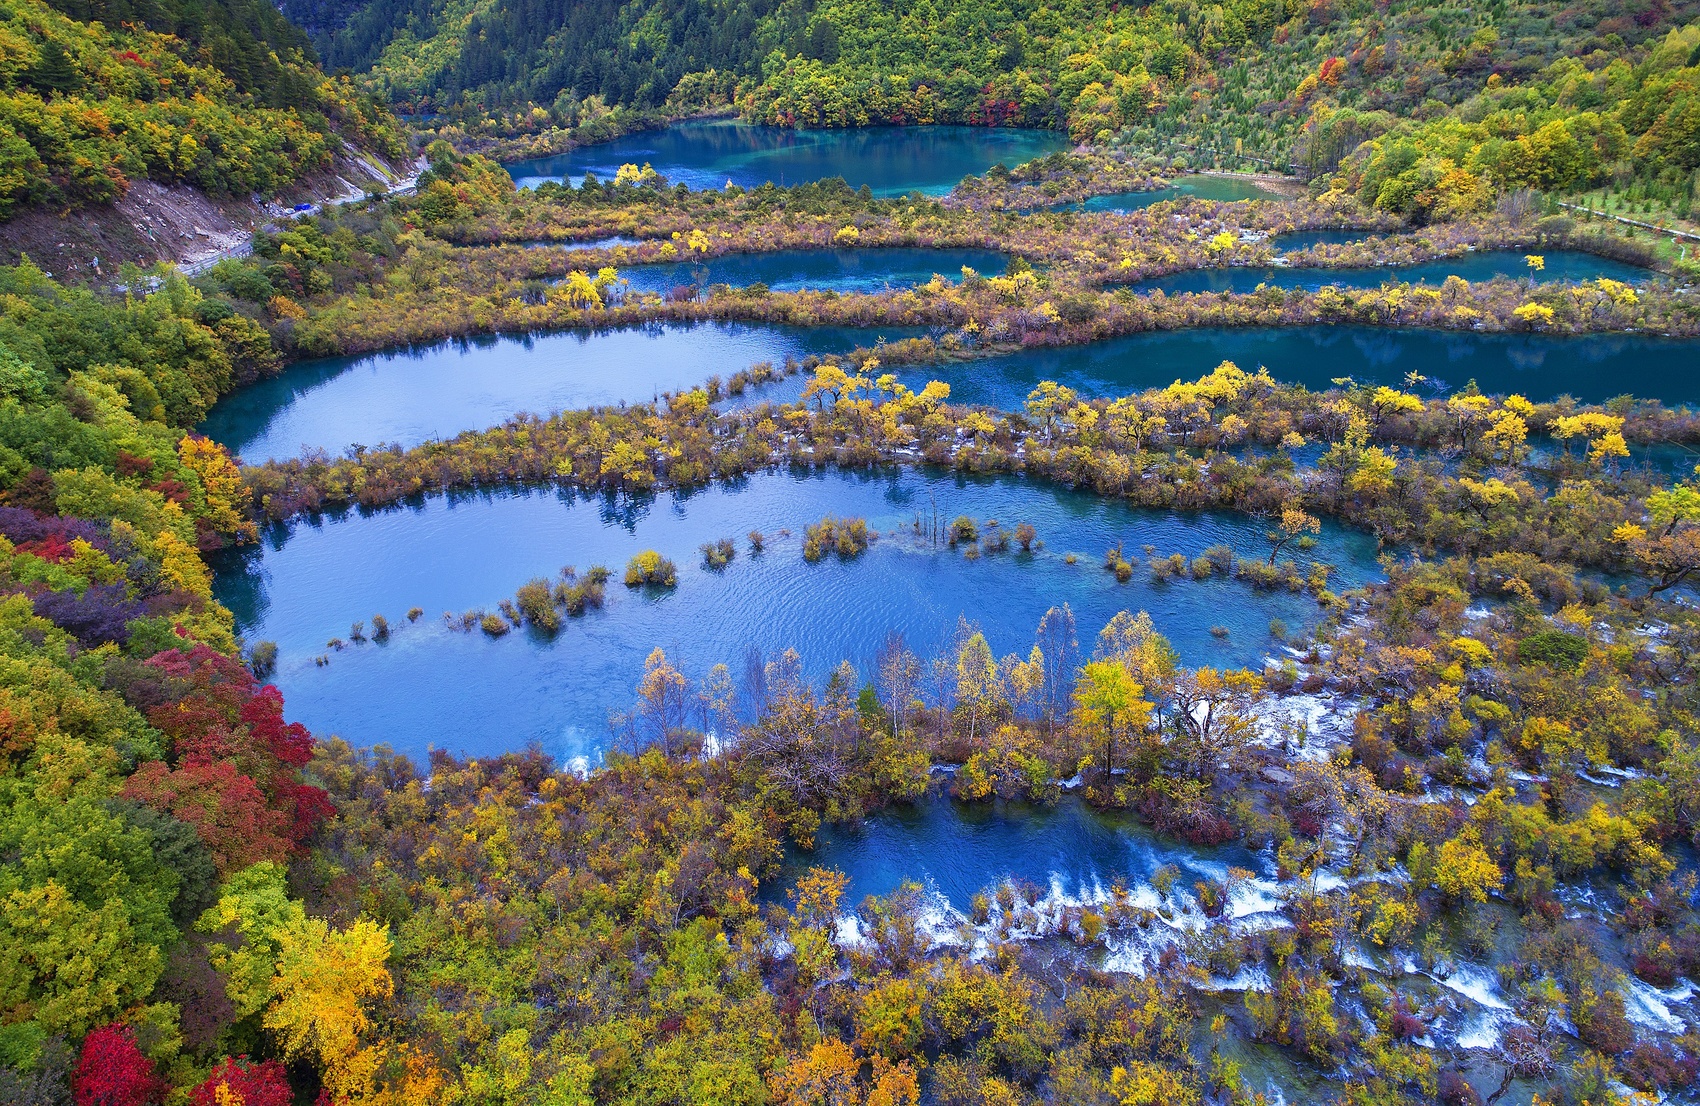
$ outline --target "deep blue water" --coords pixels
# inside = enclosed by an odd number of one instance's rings
[[[975,894],[1011,882],[1031,884],[1077,901],[1098,899],[1119,881],[1129,888],[1146,887],[1157,868],[1173,863],[1183,870],[1175,886],[1188,891],[1197,879],[1222,879],[1229,863],[1261,874],[1262,862],[1243,848],[1203,849],[1160,838],[1130,815],[1094,810],[1071,798],[1047,807],[1023,803],[960,803],[936,797],[911,805],[891,806],[858,826],[824,826],[813,850],[790,849],[769,894],[777,901],[811,866],[835,869],[850,877],[844,904],[852,908],[866,895],[888,895],[907,881],[918,882],[966,915]]]
[[[1055,206],[1054,211],[1127,213],[1145,208],[1162,201],[1186,198],[1221,201],[1264,200],[1281,199],[1279,194],[1248,179],[1235,177],[1194,175],[1184,177],[1166,188],[1099,195],[1080,202]]]
[[[1228,360],[1249,371],[1265,365],[1276,379],[1322,389],[1337,377],[1398,386],[1412,370],[1429,377],[1430,387],[1459,388],[1473,378],[1483,391],[1494,394],[1517,392],[1539,402],[1565,393],[1590,403],[1627,393],[1675,404],[1700,402],[1700,341],[1629,335],[1559,337],[1343,326],[1292,328],[1201,329],[1149,333],[1078,346],[1030,349],[968,362],[928,366],[899,373],[910,384],[936,378],[952,384],[951,401],[1009,408],[1020,405],[1040,380],[1055,380],[1091,397],[1117,395],[1199,377]]]
[[[661,130],[641,132],[560,155],[512,163],[506,166],[519,188],[564,179],[577,186],[588,171],[606,183],[612,180],[622,164],[650,164],[673,184],[683,183],[694,189],[720,189],[730,182],[749,189],[768,182],[788,186],[839,176],[855,189],[867,184],[876,196],[894,196],[917,190],[929,195],[944,195],[965,176],[980,173],[1000,162],[1009,167],[1071,147],[1066,134],[1045,130],[951,126],[879,127],[839,130],[795,130],[725,121],[680,123]]]
[[[769,655],[795,647],[817,681],[843,658],[864,667],[889,631],[900,630],[923,658],[947,643],[959,615],[980,623],[996,653],[1027,652],[1045,609],[1066,602],[1074,609],[1084,650],[1116,611],[1147,609],[1187,663],[1254,664],[1272,647],[1270,620],[1281,619],[1295,632],[1315,622],[1319,608],[1308,596],[1258,592],[1230,580],[1152,584],[1141,547],[1193,555],[1221,541],[1253,556],[1264,546],[1257,524],[1240,516],[1136,511],[1118,502],[1011,478],[971,480],[913,470],[872,475],[834,472],[809,475],[777,473],[639,504],[538,490],[426,500],[422,505],[298,524],[219,561],[216,591],[249,641],[275,640],[281,648],[277,678],[295,717],[321,735],[338,734],[361,746],[384,741],[417,756],[429,745],[483,754],[539,743],[552,755],[594,758],[609,744],[608,713],[629,708],[646,655],[659,645],[694,679],[719,662],[738,672],[749,645]],[[880,531],[899,531],[934,509],[943,516],[1033,523],[1045,548],[1033,554],[991,554],[976,560],[893,532],[853,562],[804,563],[800,551],[803,528],[826,515],[863,516]],[[499,640],[445,629],[442,613],[494,607],[529,578],[599,563],[616,570],[606,609],[572,621],[552,640],[519,631]],[[1339,566],[1342,589],[1379,576],[1373,539],[1329,525],[1313,554]],[[674,593],[650,594],[626,589],[617,578],[630,556],[649,547],[676,561],[680,580]],[[399,628],[391,640],[331,653],[327,668],[313,664],[328,642],[378,612]],[[738,538],[738,559],[718,574],[701,566],[699,545],[723,537]],[[1104,551],[1119,540],[1137,567],[1131,582],[1120,584],[1102,566]],[[743,536],[753,528],[771,536],[765,554],[751,557]],[[403,620],[414,605],[426,613],[415,626]]]
[[[1251,292],[1261,285],[1284,289],[1318,290],[1327,285],[1348,288],[1377,288],[1390,281],[1439,285],[1452,275],[1473,282],[1502,278],[1527,278],[1539,282],[1576,282],[1607,278],[1627,283],[1642,282],[1653,275],[1650,270],[1578,251],[1562,251],[1543,254],[1545,265],[1539,272],[1531,269],[1520,251],[1487,251],[1409,265],[1354,268],[1324,267],[1239,267],[1192,270],[1135,282],[1126,286],[1139,293]]]
[[[602,331],[565,331],[538,335],[449,341],[415,349],[302,362],[275,377],[232,394],[216,405],[199,429],[251,463],[298,455],[305,446],[339,452],[353,444],[399,443],[406,446],[492,426],[519,412],[547,413],[590,406],[649,401],[661,392],[701,385],[713,374],[724,378],[761,360],[781,364],[787,356],[846,351],[876,341],[879,333],[845,328],[795,328],[726,324],[654,326]],[[891,337],[914,332],[892,329]]]
[[[1001,275],[1008,261],[1004,254],[985,250],[901,248],[817,250],[791,250],[754,254],[730,254],[699,261],[637,265],[618,270],[634,291],[667,292],[682,286],[705,287],[718,282],[740,288],[759,282],[774,291],[829,290],[841,293],[866,293],[924,285],[936,274],[958,282],[964,265],[986,275]]]
[[[696,386],[715,374],[724,379],[756,362],[839,352],[919,333],[911,329],[794,328],[729,324],[702,324],[449,342],[419,349],[302,363],[221,401],[199,428],[250,463],[297,455],[305,447],[340,451],[352,444],[414,443],[498,424],[512,414],[651,400],[658,392]],[[1040,380],[1053,379],[1089,396],[1119,395],[1205,374],[1225,360],[1250,370],[1266,365],[1277,379],[1325,389],[1337,377],[1395,385],[1413,370],[1428,378],[1432,389],[1458,388],[1473,378],[1488,393],[1520,392],[1538,401],[1566,393],[1590,403],[1626,393],[1682,404],[1700,401],[1700,342],[1631,335],[1560,337],[1344,327],[1201,329],[1135,335],[1081,346],[1037,348],[975,360],[896,370],[911,387],[935,378],[951,383],[953,401],[1014,410]],[[747,393],[744,402],[795,400],[804,382],[798,377]]]

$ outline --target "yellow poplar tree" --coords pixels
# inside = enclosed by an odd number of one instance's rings
[[[334,930],[322,919],[301,916],[279,935],[278,967],[271,986],[277,999],[264,1015],[262,1024],[275,1034],[282,1052],[287,1058],[316,1060],[323,1070],[325,1086],[333,1098],[357,1100],[373,1093],[380,1050],[362,1043],[372,1026],[364,1003],[393,994],[393,981],[386,967],[391,945],[387,927],[361,918],[344,930]]]

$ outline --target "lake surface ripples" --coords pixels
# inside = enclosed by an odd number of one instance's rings
[[[338,452],[353,444],[397,443],[407,446],[493,426],[520,412],[547,414],[559,410],[650,401],[661,393],[702,385],[711,375],[726,377],[761,360],[780,365],[788,357],[844,352],[879,339],[915,333],[901,328],[873,331],[836,327],[804,328],[708,323],[694,325],[672,324],[596,331],[580,330],[450,341],[417,348],[303,362],[222,400],[198,429],[250,463],[297,456],[305,447]]]
[[[1070,603],[1084,648],[1116,611],[1148,609],[1188,663],[1255,664],[1273,647],[1272,618],[1297,631],[1317,620],[1317,604],[1305,595],[1259,592],[1227,579],[1154,585],[1142,564],[1126,585],[1102,568],[1103,551],[1119,541],[1138,565],[1143,545],[1191,556],[1218,542],[1255,556],[1263,544],[1256,522],[1229,514],[1139,512],[1118,502],[1015,478],[972,480],[907,469],[877,475],[772,473],[637,505],[543,489],[427,500],[420,506],[299,523],[220,560],[216,591],[250,641],[273,640],[281,647],[277,680],[296,716],[320,734],[338,733],[358,745],[383,741],[419,756],[427,743],[483,754],[539,743],[557,756],[595,758],[609,744],[608,713],[628,708],[647,653],[659,645],[695,679],[719,662],[738,670],[749,646],[767,655],[797,648],[811,677],[819,679],[843,658],[865,667],[889,631],[900,631],[923,658],[948,642],[959,615],[980,623],[996,653],[1026,652],[1047,607]],[[598,563],[615,570],[605,610],[570,620],[554,639],[520,631],[498,640],[446,628],[441,615],[477,607],[492,610],[529,578]],[[915,518],[935,513],[946,522],[959,515],[1034,525],[1045,548],[1029,555],[1009,552],[971,559],[906,533]],[[827,515],[866,517],[871,527],[890,532],[857,561],[805,563],[800,550],[803,528]],[[1337,586],[1347,588],[1379,576],[1373,539],[1329,525],[1314,555],[1339,567]],[[649,547],[677,561],[680,585],[672,592],[629,591],[618,580],[628,558]],[[329,652],[328,667],[313,663],[332,637],[348,638],[350,625],[378,612],[398,629],[390,641]],[[740,555],[721,573],[702,567],[698,546],[723,537],[737,538]],[[751,557],[744,535],[754,529],[771,537],[766,553]],[[418,605],[426,614],[417,625],[405,624],[404,612]]]

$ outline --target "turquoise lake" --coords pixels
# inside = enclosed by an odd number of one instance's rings
[[[1544,268],[1536,272],[1527,265],[1524,253],[1512,251],[1484,251],[1410,265],[1354,268],[1327,267],[1251,266],[1192,270],[1129,283],[1125,286],[1142,295],[1160,291],[1169,294],[1211,292],[1249,293],[1264,285],[1276,288],[1315,291],[1329,285],[1346,288],[1377,288],[1388,282],[1437,285],[1454,275],[1474,283],[1498,278],[1529,279],[1540,283],[1588,281],[1605,278],[1627,283],[1643,282],[1656,274],[1647,269],[1577,251],[1562,251],[1543,254]]]
[[[1118,881],[1129,888],[1148,888],[1152,873],[1171,863],[1182,870],[1175,885],[1187,893],[1198,879],[1222,880],[1230,864],[1263,875],[1265,863],[1242,847],[1198,848],[1160,837],[1129,814],[1094,810],[1070,797],[1052,805],[1006,802],[962,803],[939,797],[892,807],[856,826],[822,826],[814,850],[789,849],[774,888],[788,888],[813,865],[837,870],[849,877],[844,903],[853,907],[866,895],[889,895],[907,881],[918,882],[959,914],[969,914],[974,895],[1007,883],[1039,888],[1044,896],[1072,903],[1101,901]]]
[[[770,182],[785,187],[840,176],[854,189],[866,185],[878,196],[895,196],[914,191],[943,196],[965,176],[981,173],[1000,162],[1010,167],[1072,147],[1066,133],[1035,129],[932,126],[799,130],[722,121],[680,123],[663,129],[634,133],[605,143],[581,147],[565,154],[510,163],[505,167],[521,189],[550,181],[580,184],[587,172],[610,182],[622,164],[650,164],[673,184],[684,184],[693,189],[720,189],[730,182],[749,189]]]
[[[876,474],[778,472],[638,503],[544,489],[446,497],[370,514],[354,512],[270,531],[259,546],[218,556],[216,596],[232,609],[247,640],[279,643],[277,680],[295,717],[320,735],[339,734],[359,746],[382,742],[419,757],[429,744],[479,755],[535,743],[562,760],[595,759],[609,746],[609,712],[628,709],[647,654],[658,645],[694,680],[718,662],[739,673],[750,646],[769,656],[794,647],[816,681],[845,658],[865,669],[888,632],[901,631],[917,654],[927,658],[949,640],[959,615],[979,623],[997,654],[1029,650],[1038,621],[1052,604],[1071,604],[1083,649],[1119,610],[1148,610],[1188,664],[1254,665],[1277,644],[1269,630],[1273,618],[1299,633],[1319,617],[1314,599],[1225,580],[1153,584],[1143,564],[1142,546],[1191,555],[1223,542],[1252,557],[1265,547],[1256,522],[1235,515],[1138,511],[1114,501],[1013,478],[972,480],[907,469]],[[858,560],[805,563],[800,553],[803,528],[828,514],[865,517],[880,531],[901,531],[935,510],[947,520],[960,515],[1035,525],[1043,550],[970,558],[899,532],[882,537]],[[523,630],[499,639],[447,629],[442,614],[495,606],[530,578],[601,563],[615,570],[605,610],[570,620],[554,639]],[[1311,555],[1337,566],[1339,589],[1380,577],[1373,538],[1328,525]],[[678,589],[659,593],[626,589],[618,577],[629,557],[651,547],[678,563]],[[331,652],[324,668],[313,659],[376,612],[398,628],[390,641]],[[739,557],[721,573],[703,568],[698,546],[724,536],[738,539]],[[1125,585],[1102,567],[1104,551],[1119,540],[1138,569]],[[744,535],[753,528],[770,536],[765,553],[751,557]],[[426,615],[410,626],[404,613],[417,605]]]
[[[754,363],[835,353],[922,333],[911,328],[795,328],[730,324],[697,324],[479,339],[380,354],[305,362],[222,400],[198,428],[250,463],[296,456],[306,447],[339,453],[352,444],[415,443],[497,425],[511,415],[650,400],[661,392],[703,384],[711,375],[725,379]],[[1187,330],[1140,334],[1080,346],[1035,348],[973,360],[893,369],[915,388],[932,378],[951,383],[952,401],[1014,410],[1041,380],[1052,379],[1088,396],[1114,396],[1203,375],[1226,359],[1250,370],[1266,365],[1277,379],[1325,389],[1336,376],[1395,386],[1412,370],[1429,378],[1431,389],[1459,388],[1472,379],[1488,393],[1520,392],[1538,401],[1566,393],[1590,403],[1628,392],[1677,404],[1700,400],[1700,342],[1631,335],[1561,337],[1342,326]],[[802,393],[802,377],[747,392],[741,402],[790,401]]]
[[[1048,210],[1080,212],[1102,212],[1123,214],[1142,209],[1163,201],[1189,198],[1218,201],[1273,200],[1282,198],[1279,194],[1246,178],[1222,176],[1193,175],[1184,177],[1165,188],[1098,195],[1079,202],[1057,205]]]
[[[648,401],[661,393],[700,385],[713,375],[727,376],[756,362],[844,351],[876,341],[880,333],[844,328],[791,328],[729,324],[668,325],[449,341],[419,348],[298,363],[277,376],[241,390],[219,402],[198,429],[250,463],[299,455],[304,448],[323,448],[337,454],[352,444],[398,443],[406,446],[496,425],[512,415]],[[892,328],[890,335],[914,333]]]
[[[740,288],[759,283],[776,292],[810,290],[849,293],[870,293],[925,284],[937,273],[954,282],[960,281],[964,265],[988,276],[1003,274],[1008,258],[999,252],[974,249],[892,248],[839,250],[789,250],[755,254],[729,254],[693,262],[635,265],[618,270],[633,291],[667,293],[679,287],[705,288],[716,283]]]
[[[1700,402],[1700,341],[1629,335],[1565,337],[1343,326],[1290,328],[1203,329],[1147,333],[1078,346],[1030,349],[976,360],[901,370],[899,375],[912,386],[936,377],[952,384],[951,401],[1008,408],[1019,405],[1040,380],[1055,380],[1091,397],[1117,395],[1199,377],[1226,360],[1250,371],[1265,365],[1276,379],[1322,390],[1338,377],[1398,386],[1412,370],[1429,378],[1429,389],[1460,388],[1473,378],[1485,393],[1520,393],[1537,402],[1565,394],[1590,403],[1626,393],[1676,404]]]

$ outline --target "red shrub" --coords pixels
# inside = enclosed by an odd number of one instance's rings
[[[1322,819],[1318,814],[1308,809],[1299,809],[1291,812],[1290,817],[1293,827],[1300,833],[1307,837],[1314,838],[1319,837],[1323,829]]]
[[[91,1031],[85,1039],[71,1082],[77,1106],[145,1106],[159,1101],[166,1090],[164,1083],[155,1075],[153,1063],[140,1052],[129,1027],[109,1024]]]
[[[1211,816],[1192,821],[1179,827],[1178,833],[1181,838],[1190,844],[1201,846],[1212,846],[1225,844],[1234,840],[1239,836],[1237,829],[1229,819],[1218,816]]]
[[[1396,1010],[1392,1019],[1392,1036],[1396,1039],[1412,1039],[1424,1037],[1428,1032],[1428,1028],[1424,1022],[1414,1014],[1404,1010]]]
[[[118,449],[115,467],[119,476],[124,477],[145,475],[150,472],[154,466],[154,462],[151,458],[134,455],[123,449]],[[126,56],[121,53],[120,57]]]
[[[225,872],[257,859],[281,859],[291,845],[305,841],[334,810],[324,791],[301,783],[297,770],[311,759],[314,738],[303,725],[284,721],[284,698],[275,686],[260,685],[244,663],[201,644],[187,650],[165,650],[145,663],[162,676],[171,699],[147,710],[148,721],[175,739],[176,772],[162,764],[146,766],[134,776],[125,793],[194,824]]]
[[[1678,1052],[1674,1045],[1668,1048],[1655,1041],[1643,1041],[1636,1046],[1622,1065],[1625,1081],[1637,1089],[1650,1092],[1693,1086],[1700,1069],[1694,1057]]]
[[[1635,975],[1656,987],[1668,988],[1675,985],[1677,977],[1676,967],[1670,958],[1670,948],[1667,943],[1661,948],[1656,948],[1635,956],[1632,962],[1632,970]]]
[[[336,810],[327,792],[319,787],[306,784],[288,784],[280,786],[280,799],[286,813],[290,815],[287,832],[296,846],[304,843]]]
[[[183,482],[171,477],[166,477],[148,486],[149,490],[153,490],[172,502],[183,503],[188,499],[189,489]]]
[[[38,540],[20,543],[16,547],[17,551],[29,553],[49,562],[58,563],[71,558],[74,552],[61,533],[51,533]]]
[[[289,1106],[293,1100],[293,1093],[285,1077],[283,1066],[275,1060],[253,1065],[243,1058],[226,1058],[222,1064],[215,1068],[206,1080],[190,1093],[191,1106],[225,1106],[229,1102],[238,1102],[245,1106]],[[228,1091],[225,1102],[221,1102],[218,1093],[220,1086]]]
[[[1437,1099],[1446,1106],[1481,1106],[1482,1098],[1460,1071],[1449,1068],[1441,1071],[1437,1083]]]

